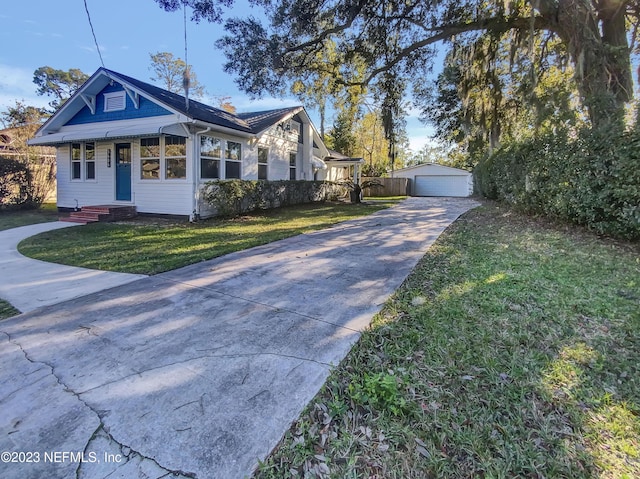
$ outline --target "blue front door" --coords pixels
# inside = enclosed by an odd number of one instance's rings
[[[115,144],[116,176],[116,200],[123,201],[131,201],[131,146],[129,143]]]

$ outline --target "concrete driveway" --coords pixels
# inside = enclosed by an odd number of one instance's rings
[[[33,310],[130,282],[145,277],[145,275],[118,273],[81,268],[39,261],[21,255],[17,250],[19,241],[43,232],[80,225],[72,223],[58,221],[31,225],[0,231],[0,298],[8,301],[22,312],[29,312]]]
[[[264,459],[326,380],[332,366],[338,364],[388,297],[397,288],[440,233],[461,214],[477,204],[469,199],[410,198],[397,207],[324,230],[291,238],[119,286],[0,322],[0,445],[2,478],[125,478],[150,477],[244,478],[252,474],[259,459]]]

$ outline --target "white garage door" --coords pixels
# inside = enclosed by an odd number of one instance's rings
[[[467,176],[441,175],[418,175],[414,177],[414,196],[445,196],[464,197],[469,196],[468,180]]]

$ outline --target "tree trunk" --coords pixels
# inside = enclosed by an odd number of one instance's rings
[[[558,0],[556,11],[542,11],[543,15],[553,24],[553,29],[565,43],[575,68],[576,81],[593,126],[596,128],[614,123],[623,123],[625,103],[632,99],[632,80],[630,64],[630,51],[626,34],[625,17],[626,0],[601,0],[596,11],[592,8],[591,3],[580,0]]]

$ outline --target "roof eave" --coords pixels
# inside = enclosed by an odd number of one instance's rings
[[[232,128],[219,125],[213,123],[209,123],[201,120],[192,120],[190,124],[198,128],[203,128],[208,131],[217,132],[238,136],[245,138],[255,138],[260,135],[258,135],[252,132],[248,131],[237,130]],[[204,132],[194,132],[197,134],[201,134]]]

